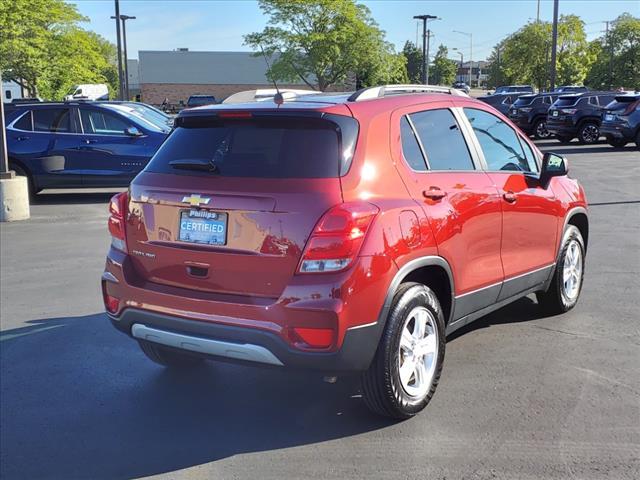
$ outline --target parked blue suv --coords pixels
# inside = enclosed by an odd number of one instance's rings
[[[45,188],[116,187],[126,186],[147,163],[167,137],[172,127],[154,112],[126,102],[65,102],[61,103],[40,103],[15,105],[6,112],[6,124],[9,165],[17,174],[28,177],[31,191],[35,193]]]

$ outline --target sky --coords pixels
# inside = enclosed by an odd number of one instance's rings
[[[267,20],[254,0],[120,0],[120,13],[138,17],[127,22],[128,58],[137,58],[138,50],[173,50],[177,48],[206,51],[249,51],[243,43],[243,35],[262,30]],[[470,49],[469,37],[453,31],[473,33],[473,61],[486,59],[497,42],[529,21],[536,19],[538,0],[431,0],[415,1],[393,0],[361,1],[368,6],[374,19],[386,33],[386,37],[399,51],[407,40],[415,42],[417,37],[417,21],[413,19],[414,15],[427,14],[439,16],[440,20],[430,21],[429,27],[433,33],[432,42],[434,53],[440,43],[451,49],[458,48],[467,62]],[[640,17],[640,0],[559,0],[559,14],[577,14],[583,19],[589,41],[601,35],[605,27],[604,21],[613,19],[625,11]],[[116,37],[114,20],[109,19],[114,13],[114,0],[77,0],[69,2],[76,4],[80,12],[90,20],[83,27],[94,31],[115,43]],[[552,21],[553,1],[540,0],[540,20]]]

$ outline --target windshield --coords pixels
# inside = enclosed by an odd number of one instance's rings
[[[105,107],[115,110],[127,116],[133,117],[145,127],[154,131],[166,133],[171,130],[168,120],[167,122],[168,117],[164,116],[153,111],[151,109],[138,106],[132,106],[129,104],[110,104]]]
[[[521,96],[515,101],[514,106],[518,107],[530,105],[533,103],[536,98],[536,96]]]
[[[340,176],[340,138],[335,124],[325,120],[304,118],[264,118],[223,120],[213,117],[187,117],[181,119],[178,126],[144,169],[149,172],[194,175],[212,175],[227,177],[282,178],[331,178]],[[210,172],[203,172],[199,169],[181,170],[175,165],[185,164],[210,165]]]
[[[207,97],[190,97],[188,101],[188,105],[191,106],[195,106],[213,104],[215,103],[215,98],[211,96]]]

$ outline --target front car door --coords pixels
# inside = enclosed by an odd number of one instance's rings
[[[398,162],[399,169],[412,196],[422,207],[429,221],[439,254],[449,263],[454,277],[455,299],[454,320],[494,303],[499,293],[503,275],[500,257],[500,244],[502,224],[501,201],[497,191],[491,180],[481,168],[474,150],[469,147],[459,111],[448,101],[431,104],[408,107],[397,110],[392,114],[392,128],[398,129],[402,147],[402,155]]]
[[[539,159],[534,148],[507,123],[492,113],[483,109],[464,107],[463,111],[474,133],[488,175],[502,197],[501,201],[503,216],[501,257],[505,278],[499,300],[505,299],[529,289],[545,281],[549,276],[556,261],[558,222],[561,215],[560,208],[551,189],[542,187],[539,182]]]

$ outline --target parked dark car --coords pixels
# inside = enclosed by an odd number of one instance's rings
[[[615,92],[604,92],[590,91],[583,93],[560,95],[548,111],[547,120],[547,128],[560,142],[569,142],[576,137],[583,144],[592,144],[598,141],[600,137],[600,127],[603,108],[615,98]]]
[[[631,142],[635,142],[638,148],[640,148],[640,93],[636,93],[616,96],[613,101],[606,106],[603,115],[601,126],[600,133],[606,137],[608,143],[615,147],[622,147]]]
[[[584,86],[572,85],[567,85],[563,86],[555,87],[554,92],[559,93],[580,93],[585,92],[589,90],[588,88]]]
[[[530,85],[510,85],[508,86],[500,86],[496,88],[495,92],[493,92],[494,96],[495,94],[518,93],[522,94],[531,93],[535,93],[534,88]]]
[[[552,93],[542,93],[540,94],[530,94],[520,96],[513,104],[509,110],[509,118],[523,131],[529,135],[533,135],[536,139],[543,139],[551,136],[546,125],[548,108],[558,99],[558,94]]]
[[[60,102],[49,103],[19,104],[7,111],[7,144],[10,169],[28,178],[30,189],[34,194],[45,188],[114,187],[127,186],[133,178],[146,164],[166,138],[170,130],[169,125],[142,113],[132,114],[132,110],[126,103],[94,102]]]
[[[468,85],[464,82],[456,82],[452,85],[452,89],[453,88],[463,91],[467,94],[471,93],[470,92],[470,86]]]
[[[492,106],[505,115],[507,115],[511,106],[515,101],[518,98],[519,94],[515,93],[498,93],[495,94],[478,97],[478,99]]]
[[[187,108],[195,107],[199,106],[216,104],[217,102],[213,95],[191,95],[187,102]]]

